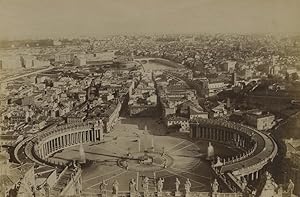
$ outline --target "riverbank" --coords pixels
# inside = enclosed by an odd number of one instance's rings
[[[52,66],[46,66],[48,67],[43,67],[34,69],[22,70],[23,73],[17,73],[10,76],[8,76],[0,80],[0,83],[4,83],[15,80],[20,78],[25,77],[36,74],[47,71],[53,68]]]
[[[144,60],[148,60],[148,62],[153,63],[155,63],[163,65],[170,67],[184,69],[185,67],[185,66],[179,63],[177,63],[173,61],[167,59],[156,57],[141,57],[137,56],[133,58],[135,59],[133,60],[139,60],[137,61]]]
[[[149,62],[151,63],[155,63],[164,65],[170,67],[177,68],[181,68],[181,69],[185,68],[184,65],[180,64],[177,63],[166,59],[160,58],[153,58],[155,59],[150,59]]]

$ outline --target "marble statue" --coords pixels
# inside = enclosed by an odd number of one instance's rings
[[[185,185],[185,189],[186,193],[189,193],[190,192],[191,184],[190,180],[188,179],[187,178]]]
[[[211,160],[212,158],[213,160],[214,154],[214,148],[211,143],[210,141],[209,143],[207,153],[207,159]]]
[[[164,180],[165,179],[159,178],[157,185],[157,188],[158,192],[162,192]]]
[[[267,170],[265,174],[266,179],[265,184],[261,192],[261,196],[276,196],[276,190],[278,189],[278,185],[277,185],[272,177],[272,176]]]
[[[99,186],[100,192],[101,193],[106,192],[106,186],[108,185],[104,179],[100,184]]]
[[[147,177],[145,177],[143,181],[142,186],[145,192],[148,192],[149,188],[149,178]]]
[[[294,184],[290,178],[289,181],[289,185],[288,183],[287,193],[291,195],[293,194],[294,188]]]
[[[180,182],[178,178],[176,178],[175,184],[176,188],[176,192],[180,192],[179,191]]]
[[[217,180],[218,179],[215,179],[212,185],[212,191],[213,193],[217,193],[219,188],[219,184]]]
[[[119,188],[119,184],[117,180],[116,179],[113,183],[113,189],[112,187],[113,193],[114,194],[118,194]]]
[[[246,188],[248,183],[247,182],[246,178],[242,177],[242,190],[244,191]]]
[[[127,171],[129,168],[128,161],[126,160],[124,160],[122,164],[123,164],[123,166]]]
[[[131,179],[131,181],[129,183],[129,189],[130,193],[133,193],[137,191],[135,179]]]
[[[224,165],[223,164],[221,161],[221,159],[218,155],[217,157],[217,161],[214,166],[216,167]]]

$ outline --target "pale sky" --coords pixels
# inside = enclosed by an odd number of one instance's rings
[[[55,37],[97,36],[111,34],[138,33],[229,33],[289,33],[300,32],[300,0],[0,0],[0,39],[38,38]]]

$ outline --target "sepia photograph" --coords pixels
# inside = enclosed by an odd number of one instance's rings
[[[300,0],[0,0],[0,197],[295,197],[300,196]]]

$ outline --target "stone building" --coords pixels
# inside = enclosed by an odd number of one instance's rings
[[[270,129],[274,126],[275,116],[275,115],[268,113],[264,113],[260,111],[256,110],[251,110],[246,113],[246,119],[245,117],[247,124],[248,124],[261,131],[262,130],[266,130]]]

